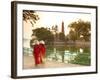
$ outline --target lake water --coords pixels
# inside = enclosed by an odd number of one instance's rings
[[[52,46],[48,45],[50,46],[46,46],[46,60],[49,61],[55,61],[63,63],[70,63],[77,64],[86,65],[90,65],[91,60],[90,47],[84,46],[69,45],[65,46],[56,46],[50,45]],[[32,55],[32,49],[26,48],[24,48],[24,54],[31,55]]]

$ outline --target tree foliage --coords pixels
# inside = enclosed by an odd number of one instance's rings
[[[39,16],[37,15],[35,11],[31,10],[23,10],[23,20],[27,22],[29,20],[32,25],[35,23],[36,23],[37,20],[39,20]]]
[[[74,41],[77,40],[76,32],[72,30],[70,30],[69,35],[70,40]]]
[[[90,29],[91,31],[91,26],[90,22],[85,22],[81,20],[80,20],[73,22],[67,26],[70,28],[69,36],[71,37],[71,40],[73,36],[75,39],[80,39],[81,37],[82,36],[85,41],[89,41],[90,39],[90,34],[91,36]],[[73,33],[74,33],[74,34],[73,35]]]
[[[51,32],[45,28],[41,27],[41,28],[34,29],[33,31],[34,35],[39,39],[37,40],[44,40],[47,44],[49,42],[53,42],[54,38],[53,34],[51,33],[53,32]]]

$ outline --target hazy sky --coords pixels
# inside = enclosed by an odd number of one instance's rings
[[[67,28],[70,23],[74,21],[76,21],[80,19],[84,20],[85,21],[91,21],[91,14],[85,13],[67,13],[63,12],[65,13],[61,12],[37,12],[37,14],[38,14],[40,18],[35,25],[36,29],[38,27],[49,27],[49,28],[53,26],[54,25],[58,25],[58,28],[60,32],[61,30],[61,25],[63,20],[64,24],[65,32],[67,35],[68,31],[68,28]]]

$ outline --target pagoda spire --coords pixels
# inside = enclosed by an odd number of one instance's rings
[[[60,32],[64,33],[64,22],[62,20],[62,31]]]

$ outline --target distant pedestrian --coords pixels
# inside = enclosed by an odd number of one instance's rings
[[[41,40],[39,45],[40,49],[41,59],[42,59],[42,63],[45,63],[46,49],[45,46],[45,42],[42,40]]]
[[[40,51],[39,41],[37,40],[35,40],[33,44],[34,44],[33,48],[33,52],[35,63],[36,66],[38,66],[38,64],[41,64],[42,60],[41,58]]]

